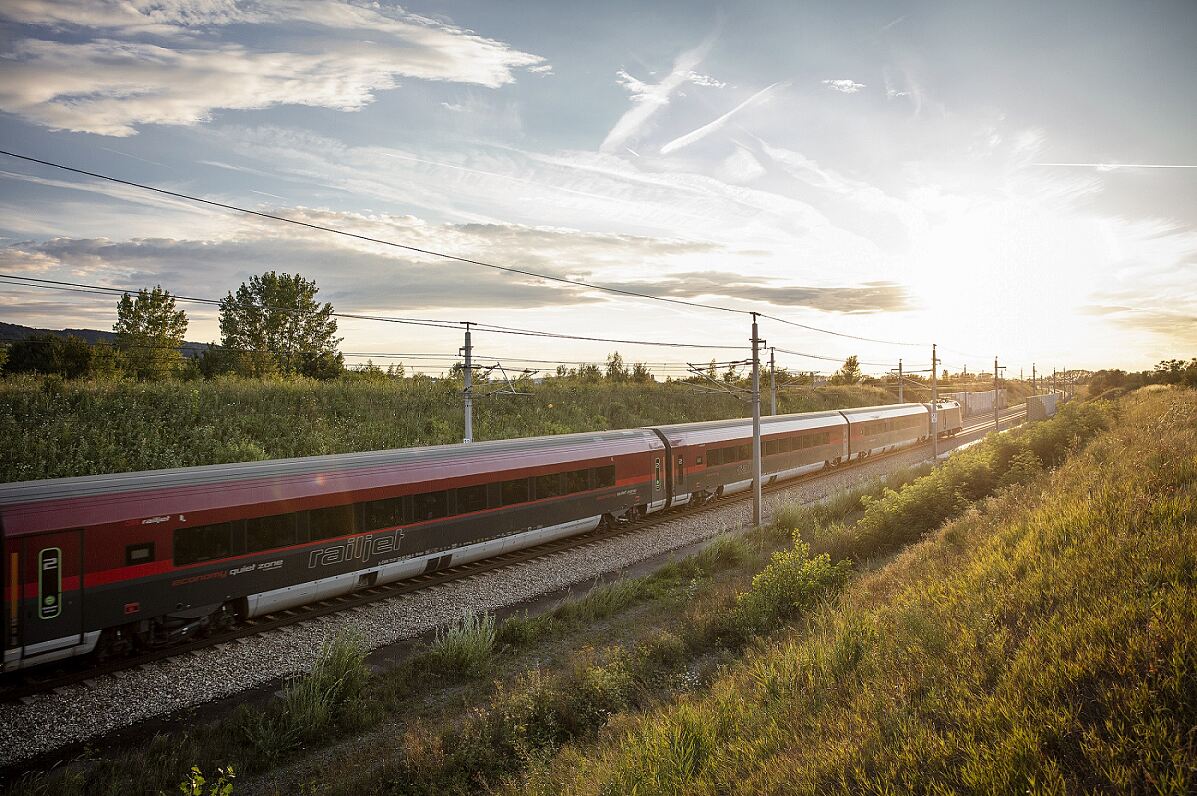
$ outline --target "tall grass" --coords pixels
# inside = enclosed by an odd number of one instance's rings
[[[1192,793],[1197,782],[1197,554],[1197,393],[1171,390],[1129,398],[1118,422],[1053,474],[1043,472],[999,490],[979,511],[968,511],[879,570],[851,583],[839,601],[815,608],[805,626],[754,647],[706,690],[622,719],[617,730],[565,748],[511,780],[505,792],[594,794],[739,793]],[[1047,447],[1036,450],[1037,461],[1051,461]]]
[[[105,382],[67,381],[30,377],[0,378],[0,434],[8,443],[0,450],[0,478],[3,482],[450,443],[461,441],[460,385],[447,380],[349,381],[266,381],[227,379],[197,382]],[[704,394],[682,384],[575,383],[551,381],[526,387],[530,394],[475,403],[475,439],[494,439],[622,428],[743,416],[744,406],[732,396]],[[791,412],[884,403],[893,400],[881,389],[860,387],[809,388],[780,396],[780,409]]]
[[[236,715],[235,722],[244,740],[258,756],[268,761],[276,760],[307,742],[317,739],[340,723],[352,723],[354,712],[362,709],[361,699],[370,675],[365,662],[366,652],[363,640],[358,635],[340,635],[323,645],[314,667],[306,674],[287,683],[278,704],[265,711],[242,707]]]
[[[479,674],[485,670],[495,650],[496,636],[496,621],[494,615],[487,613],[477,613],[466,611],[459,622],[438,630],[430,650],[431,655],[437,666],[444,672],[452,674]]]

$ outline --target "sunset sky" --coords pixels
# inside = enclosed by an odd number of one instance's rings
[[[869,343],[763,320],[761,334],[777,347],[839,359],[857,353],[877,373],[887,364],[926,367],[934,340],[949,368],[987,369],[998,354],[1011,375],[1062,366],[1148,368],[1161,358],[1197,356],[1197,2],[1143,2],[607,3],[383,2],[199,0],[8,0],[0,5],[0,149],[431,250],[591,283],[767,314],[850,335],[919,345]],[[315,278],[324,298],[345,312],[479,322],[581,335],[746,346],[748,319],[736,314],[623,297],[429,257],[174,200],[0,156],[0,273],[123,287],[162,286],[183,296],[220,297],[253,274],[276,268]],[[552,362],[600,359],[617,347],[629,361],[682,363],[736,357],[736,353],[482,334],[475,341],[482,359],[552,369]],[[112,328],[115,298],[0,285],[0,320],[33,326]],[[347,319],[341,322],[344,351],[429,355],[405,363],[443,371],[462,341],[455,331]],[[219,339],[214,308],[187,304],[190,341]],[[777,359],[793,369],[831,371],[836,363],[785,354]]]

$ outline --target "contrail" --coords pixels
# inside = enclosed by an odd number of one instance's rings
[[[735,114],[747,106],[753,103],[785,81],[780,81],[772,84],[751,96],[731,110],[709,123],[689,133],[679,137],[665,144],[660,150],[661,155],[668,154],[699,140],[720,127]]]
[[[1175,169],[1195,169],[1197,165],[1175,164],[1151,164],[1129,163],[1075,163],[1053,162],[1040,162],[1031,164],[1035,166],[1058,167],[1095,168],[1102,171],[1110,171],[1123,168]]]

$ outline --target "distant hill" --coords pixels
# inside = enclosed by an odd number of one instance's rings
[[[109,344],[114,342],[116,336],[114,332],[90,329],[65,329],[59,330],[35,328],[22,325],[0,322],[0,343],[9,343],[21,340],[33,335],[48,334],[62,337],[73,336],[83,340],[90,344]],[[199,357],[208,347],[207,343],[183,342],[183,355],[189,357]]]

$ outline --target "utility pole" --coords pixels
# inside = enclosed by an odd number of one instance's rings
[[[1052,392],[1054,396],[1057,391],[1057,369],[1053,367],[1052,382]]]
[[[938,457],[938,425],[937,382],[937,348],[935,343],[933,345],[931,368],[931,402],[932,406],[931,421],[931,433],[933,448],[933,456],[936,461]]]
[[[1032,380],[1031,388],[1032,386],[1031,394],[1037,394],[1036,379],[1036,366],[1033,362],[1032,371]]]
[[[993,398],[993,404],[995,431],[999,430],[999,411],[998,372],[999,370],[998,357],[995,356],[994,361],[993,384],[994,397]]]
[[[465,328],[464,345],[460,352],[464,354],[464,369],[463,373],[464,381],[464,434],[463,443],[469,443],[473,441],[472,420],[473,397],[472,360],[471,322],[464,322]]]
[[[771,416],[777,416],[777,391],[775,375],[775,354],[774,347],[770,347],[770,378],[771,400]]]
[[[902,359],[899,359],[898,370],[898,404],[904,403],[904,390],[903,367]]]
[[[752,409],[753,431],[752,454],[753,484],[753,527],[759,527],[762,523],[762,468],[761,464],[760,375],[760,365],[759,348],[763,341],[758,338],[758,313],[752,311],[752,332],[751,336],[752,352]]]

